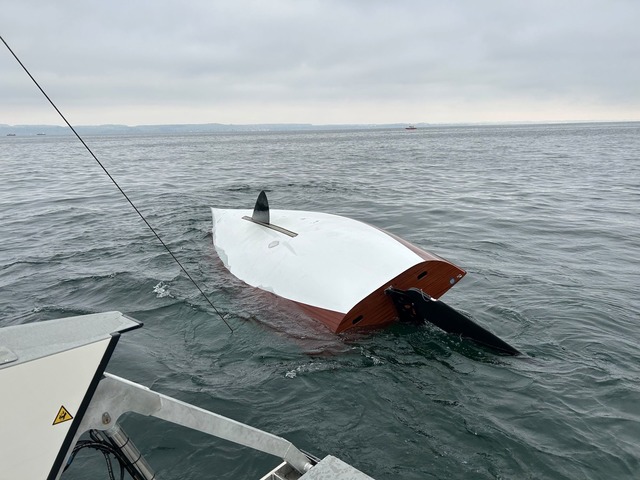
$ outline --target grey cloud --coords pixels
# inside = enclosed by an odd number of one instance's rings
[[[1,32],[53,94],[75,108],[96,108],[96,123],[102,106],[109,105],[128,109],[153,105],[215,111],[241,104],[247,109],[255,101],[263,108],[334,107],[347,101],[353,103],[353,118],[359,118],[357,108],[379,105],[381,119],[386,104],[416,112],[416,104],[446,109],[447,104],[464,102],[477,111],[488,105],[513,101],[513,112],[526,103],[580,102],[597,105],[599,109],[628,111],[629,119],[640,106],[639,30],[634,24],[640,12],[640,4],[631,1],[531,2],[484,1],[441,2],[429,1],[372,2],[342,1],[127,2],[93,2],[62,0],[45,3],[26,0],[6,6]],[[11,72],[0,79],[0,101],[6,105],[34,102],[33,95],[20,86],[20,73],[5,54],[0,57],[1,69]],[[1,112],[0,123],[10,123],[8,112]],[[315,122],[311,110],[307,121]],[[459,121],[466,121],[462,110]]]

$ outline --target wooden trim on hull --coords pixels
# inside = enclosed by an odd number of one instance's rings
[[[290,300],[293,303],[309,317],[318,321],[325,325],[331,332],[336,333],[338,327],[345,317],[345,313],[329,310]]]
[[[428,260],[415,265],[380,287],[357,304],[347,313],[335,331],[336,334],[352,328],[367,327],[377,327],[396,321],[397,313],[392,300],[385,294],[385,290],[390,286],[402,289],[407,289],[413,287],[418,288],[434,298],[439,298],[462,278],[467,273],[458,267],[444,260]]]
[[[451,263],[439,256],[424,250],[423,249],[396,235],[383,229],[373,226],[375,228],[390,236],[413,252],[420,257],[425,260],[440,260],[445,262],[451,264]]]
[[[377,328],[395,322],[398,316],[392,300],[384,292],[390,286],[405,290],[412,287],[419,288],[433,298],[439,298],[462,278],[467,272],[445,260],[439,259],[432,259],[417,264],[402,273],[381,286],[358,303],[346,314],[316,307],[298,302],[293,302],[309,316],[321,322],[334,333],[339,333],[354,328]]]

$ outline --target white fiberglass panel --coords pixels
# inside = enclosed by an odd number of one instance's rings
[[[70,417],[76,417],[78,410],[109,344],[111,337],[91,344],[36,359],[0,370],[0,383],[3,387],[0,397],[0,409],[3,413],[2,430],[0,437],[0,478],[23,479],[43,479],[47,477],[69,430],[73,422]]]
[[[228,270],[246,283],[291,300],[343,313],[347,312],[357,303],[383,284],[423,260],[419,256],[389,235],[378,229],[364,223],[348,218],[325,213],[285,210],[270,210],[270,223],[299,234],[293,237],[241,218],[252,215],[252,210],[212,209],[213,219],[213,239],[216,250]]]

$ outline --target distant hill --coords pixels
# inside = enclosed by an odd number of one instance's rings
[[[261,124],[241,125],[212,123],[209,124],[144,125],[135,126],[119,125],[73,126],[80,135],[170,134],[209,133],[259,132],[331,130],[382,129],[404,128],[408,124],[358,125],[324,125],[302,124]],[[0,124],[0,136],[70,135],[74,135],[68,127],[48,125],[12,125]],[[415,124],[419,128],[427,127],[429,124]]]

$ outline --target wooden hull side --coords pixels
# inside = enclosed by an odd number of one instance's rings
[[[345,317],[345,313],[329,310],[295,301],[290,301],[294,304],[305,314],[309,317],[325,325],[331,332],[336,333],[339,326]]]
[[[406,247],[411,251],[420,257],[424,260],[439,260],[443,261],[447,263],[452,263],[439,256],[426,251],[421,248],[398,236],[392,233],[378,227],[372,226],[375,228],[383,232],[397,241]]]
[[[391,299],[385,294],[385,290],[390,286],[402,289],[407,289],[413,287],[420,289],[432,297],[438,298],[446,292],[467,273],[458,267],[444,260],[438,259],[422,262],[410,268],[381,286],[354,306],[344,317],[338,326],[331,330],[336,334],[352,328],[371,327],[380,327],[395,321],[397,317],[397,312]]]
[[[441,259],[434,259],[422,262],[410,268],[381,286],[354,306],[349,312],[345,313],[329,310],[295,301],[291,301],[308,316],[320,322],[335,334],[354,328],[379,328],[397,321],[397,312],[390,297],[384,291],[390,286],[402,289],[407,289],[412,287],[419,288],[433,298],[439,298],[462,278],[467,273],[455,265]]]

